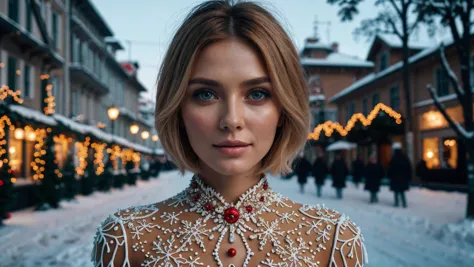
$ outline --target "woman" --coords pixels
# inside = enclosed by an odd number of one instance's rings
[[[374,155],[372,155],[369,160],[369,162],[365,168],[365,173],[364,175],[366,179],[365,190],[369,191],[370,193],[370,203],[374,203],[378,202],[377,192],[378,193],[379,192],[382,178],[385,176],[385,172],[383,166],[377,161],[377,157]]]
[[[271,14],[256,4],[247,2],[231,4],[227,1],[211,1],[198,5],[185,20],[174,37],[162,65],[157,88],[156,125],[163,146],[182,173],[189,170],[195,173],[188,188],[176,196],[159,203],[122,209],[105,220],[99,228],[94,242],[93,261],[96,266],[155,266],[280,266],[286,265],[331,266],[361,266],[366,258],[360,230],[345,216],[324,207],[297,204],[272,190],[265,176],[267,170],[274,174],[290,171],[289,165],[305,143],[310,122],[307,89],[297,52],[288,36]]]

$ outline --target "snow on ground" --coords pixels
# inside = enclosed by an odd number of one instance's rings
[[[389,267],[408,266],[471,266],[474,259],[474,222],[463,220],[466,204],[466,195],[458,193],[447,193],[415,188],[407,193],[408,205],[407,209],[393,207],[393,195],[384,187],[379,197],[380,203],[374,205],[368,204],[369,194],[349,184],[345,191],[343,200],[336,199],[334,191],[329,182],[323,190],[323,196],[320,200],[316,196],[313,180],[309,179],[305,193],[301,195],[295,179],[283,180],[276,177],[269,177],[270,183],[276,191],[280,192],[299,202],[310,204],[323,204],[344,213],[360,226],[364,234],[369,256],[369,266]],[[42,212],[33,212],[29,209],[13,213],[12,219],[8,220],[5,227],[0,228],[0,266],[28,267],[33,266],[92,266],[89,261],[93,237],[100,222],[109,214],[114,212],[119,208],[151,203],[163,200],[179,192],[188,185],[191,174],[182,177],[176,171],[161,173],[160,178],[145,182],[140,180],[137,186],[105,193],[97,192],[88,197],[79,197],[75,203],[62,202],[62,209]]]

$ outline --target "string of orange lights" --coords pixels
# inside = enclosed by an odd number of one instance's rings
[[[326,136],[329,137],[336,131],[342,136],[346,136],[353,128],[359,120],[365,127],[370,126],[372,122],[377,116],[382,111],[386,113],[391,117],[394,118],[397,124],[402,124],[401,114],[395,111],[391,108],[382,103],[378,103],[366,118],[362,113],[353,114],[351,118],[348,122],[345,127],[337,122],[327,121],[323,123],[316,126],[312,132],[308,134],[308,139],[313,140],[319,140],[322,131],[324,131]]]

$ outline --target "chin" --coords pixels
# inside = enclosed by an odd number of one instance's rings
[[[245,174],[252,170],[255,166],[255,164],[251,164],[248,162],[244,162],[234,159],[232,160],[228,160],[217,162],[210,166],[216,172],[224,176],[235,176]]]

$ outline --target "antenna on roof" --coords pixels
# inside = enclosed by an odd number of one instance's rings
[[[319,38],[318,29],[320,24],[326,25],[327,29],[327,43],[329,43],[331,42],[330,35],[331,21],[320,21],[318,20],[316,15],[315,14],[315,19],[313,25],[314,34],[313,32],[314,38]]]

